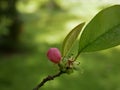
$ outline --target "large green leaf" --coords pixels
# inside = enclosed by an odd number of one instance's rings
[[[82,23],[80,24],[73,29],[72,30],[69,34],[68,32],[68,34],[65,38],[63,42],[62,49],[62,56],[64,56],[68,53],[72,46],[75,41],[80,33],[80,31],[81,31],[83,26],[84,26],[85,23]]]
[[[116,46],[120,44],[120,5],[115,5],[110,7],[109,7],[99,12],[87,25],[83,31],[79,42],[79,53],[84,52],[89,52],[102,50]]]

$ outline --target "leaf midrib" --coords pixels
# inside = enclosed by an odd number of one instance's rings
[[[109,32],[114,28],[118,27],[120,24],[118,24],[116,25],[104,33],[99,36],[94,40],[86,45],[84,48],[79,51],[79,55],[83,50],[84,52],[85,47],[86,48],[94,42],[98,40],[99,38],[103,36],[107,33]]]

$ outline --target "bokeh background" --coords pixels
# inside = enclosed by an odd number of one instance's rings
[[[32,90],[42,79],[48,75],[55,74],[58,70],[57,66],[49,61],[46,57],[47,50],[51,47],[57,47],[61,49],[62,42],[64,38],[70,30],[83,21],[87,22],[91,20],[99,11],[111,5],[120,4],[120,0],[0,0],[0,90]],[[82,53],[78,59],[81,63],[79,67],[79,70],[70,75],[64,75],[52,81],[47,82],[40,90],[120,90],[120,46],[118,46],[113,48],[97,52],[89,53]]]

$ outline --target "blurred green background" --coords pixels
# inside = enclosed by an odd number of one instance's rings
[[[48,75],[55,74],[58,70],[57,66],[52,63],[46,58],[46,54],[47,50],[51,47],[57,47],[61,49],[62,42],[64,38],[70,30],[80,23],[84,21],[86,22],[90,21],[95,14],[106,7],[117,4],[120,4],[120,0],[0,0],[0,90],[32,90],[42,79]],[[70,75],[64,75],[52,81],[46,83],[40,90],[120,90],[120,46],[117,47],[98,52],[88,53],[81,54],[78,59],[81,63],[79,67],[79,70]]]

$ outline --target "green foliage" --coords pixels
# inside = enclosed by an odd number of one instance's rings
[[[82,23],[80,24],[73,29],[66,37],[63,42],[62,51],[62,55],[65,56],[69,51],[73,44],[77,38],[79,34],[82,29],[82,27],[83,27],[85,23]]]
[[[89,23],[85,28],[86,29],[84,29],[79,42],[79,53],[82,52],[86,52],[97,51],[113,47],[120,44],[120,18],[119,20],[120,16],[120,5],[114,5],[116,6],[112,6],[103,10],[96,15]]]
[[[24,15],[25,19],[25,32],[22,38],[28,46],[27,47],[31,48],[31,46],[33,46],[32,50],[31,50],[27,53],[21,53],[1,55],[0,58],[0,72],[1,70],[0,79],[0,90],[32,90],[33,87],[41,81],[41,79],[45,77],[50,74],[56,73],[57,68],[55,68],[55,66],[48,62],[48,61],[45,54],[48,48],[52,46],[54,46],[59,47],[60,41],[62,41],[55,37],[59,37],[63,36],[65,30],[64,28],[67,22],[71,20],[78,20],[79,18],[72,17],[69,15],[65,13],[60,13],[54,14],[54,13],[50,16],[51,13],[47,12],[46,13],[40,12],[38,11],[37,13],[32,16],[28,17],[28,15]],[[70,75],[65,75],[55,79],[51,83],[49,82],[42,88],[39,90],[119,90],[120,88],[119,81],[120,83],[120,74],[119,70],[120,66],[120,59],[119,61],[120,56],[119,54],[120,52],[119,47],[108,50],[104,52],[105,51],[98,53],[100,52],[89,54],[81,54],[80,59],[81,63],[80,65],[83,70],[81,69],[77,72],[74,73],[69,76]],[[35,15],[37,15],[41,16],[40,21],[39,19],[35,20],[31,20],[32,17],[33,19]],[[55,38],[57,42],[52,41],[49,37],[53,37],[53,39]],[[24,52],[26,49],[25,47]],[[88,6],[90,5],[85,5]],[[91,9],[90,10],[93,12]],[[52,33],[55,32],[54,34]],[[52,42],[54,43],[49,43]]]

